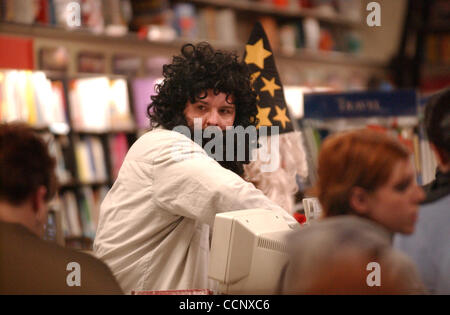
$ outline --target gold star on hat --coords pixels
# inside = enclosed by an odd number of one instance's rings
[[[270,80],[270,81],[263,77],[262,78],[262,79],[265,85],[261,90],[261,92],[266,91],[268,91],[273,98],[275,95],[275,90],[279,90],[280,88],[280,86],[275,83],[275,77]]]
[[[282,109],[278,106],[276,106],[276,110],[277,114],[274,118],[273,116],[273,120],[279,121],[282,125],[283,129],[287,128],[286,127],[287,122],[291,122],[289,118],[288,118],[286,114],[287,108]]]
[[[270,121],[269,117],[271,110],[271,108],[269,107],[261,108],[263,107],[257,106],[258,110],[257,118],[259,121],[257,128],[259,128],[262,126],[272,126],[272,122]]]
[[[247,58],[246,56],[245,61],[248,65],[252,63],[258,66],[259,68],[263,69],[264,67],[264,60],[268,57],[272,55],[272,53],[271,52],[264,49],[263,39],[260,39],[256,44],[252,45],[246,45]]]

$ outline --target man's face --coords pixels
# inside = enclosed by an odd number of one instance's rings
[[[233,98],[229,97],[227,101],[227,94],[223,93],[215,94],[212,89],[206,91],[207,94],[205,98],[197,99],[195,103],[187,102],[184,114],[189,128],[194,129],[194,119],[198,118],[202,119],[202,129],[212,126],[217,126],[223,131],[234,125],[236,110],[234,103],[229,103],[228,101],[233,102]]]

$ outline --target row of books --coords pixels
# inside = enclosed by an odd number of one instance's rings
[[[19,120],[30,124],[37,127],[48,126],[66,130],[68,129],[68,121],[66,113],[66,105],[64,101],[64,89],[61,81],[50,81],[43,72],[19,71],[0,71],[0,121],[3,122]]]
[[[49,25],[72,27],[74,26],[87,28],[99,33],[104,32],[108,26],[120,26],[125,27],[129,24],[141,24],[156,21],[161,21],[161,16],[170,16],[170,3],[175,14],[184,24],[189,14],[195,9],[194,4],[163,0],[33,0],[0,0],[0,18],[5,21],[29,24],[37,23]],[[343,16],[355,20],[360,20],[361,14],[361,4],[359,0],[259,0],[229,0],[230,9],[238,1],[242,4],[262,4],[269,8],[299,10],[303,8],[313,9],[329,16]],[[71,25],[71,21],[75,23],[78,17],[80,25]],[[210,5],[215,5],[213,0]]]
[[[50,154],[55,158],[56,164],[56,174],[58,181],[59,185],[67,185],[74,182],[75,174],[74,169],[71,170],[71,165],[70,161],[73,160],[70,155],[70,139],[66,136],[62,136],[57,138],[52,134],[46,133],[42,135],[48,144]]]
[[[117,79],[111,79],[107,77],[99,77],[70,80],[67,99],[65,95],[64,81],[58,80],[51,80],[42,72],[20,71],[0,71],[0,122],[19,121],[25,122],[37,128],[48,128],[56,133],[67,134],[71,129],[76,132],[99,132],[122,131],[131,132],[135,130],[136,126],[141,129],[148,129],[149,125],[147,114],[147,107],[151,101],[150,97],[155,93],[155,85],[159,81],[155,78],[136,78],[130,82],[134,103],[134,116],[130,106],[130,96],[127,80],[121,78]],[[67,105],[66,99],[70,100]]]
[[[375,130],[386,133],[396,138],[410,149],[412,154],[411,158],[416,170],[416,177],[419,184],[427,184],[435,178],[435,172],[437,164],[434,155],[428,142],[425,137],[421,126],[418,125],[418,120],[412,117],[404,124],[397,118],[371,118],[356,120],[342,119],[344,120],[325,121],[319,124],[314,123],[306,120],[302,123],[303,129],[304,141],[307,147],[312,170],[317,170],[318,157],[323,140],[328,136],[333,133],[345,130],[366,128]],[[411,120],[416,120],[416,123],[411,123]]]
[[[74,145],[76,165],[77,169],[77,178],[82,183],[104,183],[117,178],[121,166],[129,148],[127,136],[123,133],[113,135],[109,135],[106,137],[92,136],[76,137]],[[104,141],[108,141],[107,145]],[[110,169],[107,168],[110,164]],[[107,151],[109,147],[109,152]]]
[[[100,206],[109,189],[106,185],[96,189],[88,187],[84,187],[77,191],[68,191],[62,194],[59,199],[62,222],[63,231],[66,238],[77,238],[84,237],[93,240],[94,238],[98,223]]]
[[[211,6],[199,7],[189,3],[177,3],[173,8],[173,18],[166,21],[159,31],[155,31],[156,25],[148,31],[148,38],[152,40],[174,40],[176,35],[183,38],[202,39],[219,41],[228,44],[238,44],[247,40],[248,35],[241,30],[250,29],[254,22],[258,20],[262,23],[271,43],[272,49],[280,50],[290,55],[300,48],[307,48],[313,50],[336,51],[356,53],[361,51],[362,41],[358,33],[352,30],[327,27],[314,18],[309,18],[292,20],[286,19],[280,23],[274,16],[261,16],[257,19],[242,18],[237,16],[235,10],[228,8],[216,8]],[[172,36],[164,34],[163,29],[174,27],[175,31]],[[240,25],[236,24],[239,19]],[[243,27],[245,23],[249,24]]]
[[[173,40],[177,37],[196,39],[215,40],[227,44],[237,44],[246,41],[248,36],[241,29],[249,29],[256,19],[240,18],[241,23],[237,24],[237,10],[231,8],[220,8],[212,6],[199,6],[186,2],[175,2],[171,8],[166,1],[145,1],[103,0],[41,0],[37,1],[21,0],[0,0],[0,18],[4,21],[31,24],[37,23],[76,28],[88,28],[97,33],[105,32],[114,35],[122,35],[128,32],[128,24],[131,23],[134,7],[137,18],[137,27],[145,30],[147,38],[151,40]],[[260,19],[264,26],[274,49],[280,47],[284,51],[289,53],[298,48],[303,48],[352,52],[360,52],[361,40],[355,32],[333,28],[326,28],[313,18],[308,18],[291,22],[287,18],[281,25],[274,17],[261,15]],[[349,0],[335,1],[271,1],[274,7],[305,8],[314,8],[327,15],[332,16],[336,14],[353,16],[360,11],[358,1]],[[79,22],[76,17],[78,7]],[[242,27],[243,23],[248,23],[247,27]]]
[[[124,79],[110,79],[106,77],[97,77],[95,78],[72,80],[69,92],[72,123],[74,130],[93,131],[116,130],[133,130],[134,124],[130,111],[127,81]]]
[[[78,176],[79,180],[83,183],[102,182],[106,182],[108,178],[108,172],[107,170],[105,156],[100,137],[92,137],[88,136],[82,140],[78,138],[75,139],[75,155],[77,164]]]
[[[315,181],[315,171],[317,167],[318,157],[322,141],[330,134],[342,131],[366,128],[372,129],[389,134],[398,139],[410,149],[411,158],[416,170],[417,180],[419,184],[426,184],[435,178],[436,163],[435,159],[425,135],[423,123],[421,122],[422,112],[422,107],[421,103],[425,103],[414,90],[399,90],[397,91],[378,91],[335,93],[316,93],[304,95],[304,118],[299,121],[302,127],[305,142],[309,158],[311,182]]]
[[[48,132],[41,132],[40,135],[48,145],[50,154],[55,158],[56,164],[56,174],[60,187],[78,187],[85,184],[104,184],[112,182],[117,178],[120,169],[131,144],[126,134],[121,133],[98,135],[77,135],[72,138],[65,136],[56,136]]]
[[[129,0],[24,0],[0,0],[0,17],[3,21],[27,24],[33,24],[37,23],[47,25],[58,26],[70,28],[78,28],[82,27],[91,30],[96,33],[101,33],[105,32],[114,35],[122,35],[128,32],[128,25],[132,16],[131,4]]]

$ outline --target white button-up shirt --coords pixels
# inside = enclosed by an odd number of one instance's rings
[[[296,221],[281,208],[268,199],[263,193],[234,173],[220,166],[216,161],[209,157],[203,149],[185,136],[177,132],[161,129],[156,129],[141,137],[130,149],[120,170],[118,178],[102,203],[97,233],[94,245],[95,255],[108,264],[125,293],[146,290],[171,290],[204,289],[209,288],[207,275],[210,233],[216,214],[222,212],[258,208],[273,210],[280,212],[291,226],[297,226]]]

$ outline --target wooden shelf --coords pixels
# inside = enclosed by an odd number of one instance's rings
[[[138,38],[137,34],[131,33],[121,37],[113,37],[102,34],[98,35],[84,29],[69,30],[59,27],[36,25],[28,25],[13,23],[0,23],[0,33],[21,36],[44,38],[56,40],[62,39],[69,40],[73,42],[78,41],[85,43],[94,43],[98,46],[103,45],[109,45],[129,47],[134,48],[138,51],[150,51],[156,48],[167,48],[176,53],[183,44],[188,43],[197,43],[206,40],[204,39],[179,38],[173,41],[168,42],[156,41],[150,41]],[[373,59],[349,53],[330,51],[309,51],[305,49],[299,49],[293,54],[284,54],[280,52],[276,52],[276,59],[283,61],[292,61],[292,60],[324,63],[348,66],[348,65],[372,67],[376,67],[384,69],[388,65]],[[215,48],[221,49],[234,50],[239,54],[243,54],[245,43],[225,44],[221,42],[208,40]],[[222,3],[228,1],[218,1]],[[202,0],[203,3],[208,1]]]
[[[222,8],[228,8],[239,11],[261,14],[271,15],[286,18],[304,18],[309,17],[314,18],[320,21],[341,26],[356,28],[362,27],[362,21],[351,19],[347,17],[339,15],[338,13],[332,15],[326,14],[315,9],[303,8],[299,9],[281,8],[269,3],[263,3],[251,2],[247,0],[232,1],[228,0],[178,0],[178,2],[187,2],[198,5],[221,7]]]

